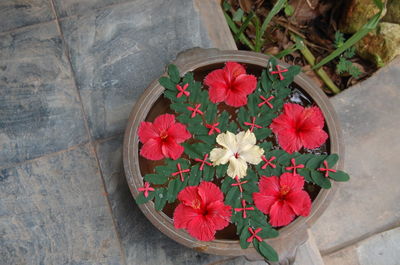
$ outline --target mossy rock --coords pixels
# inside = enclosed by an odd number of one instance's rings
[[[400,0],[388,0],[387,7],[387,12],[384,18],[383,17],[383,21],[388,22],[400,24]]]
[[[398,55],[400,55],[400,25],[398,24],[383,22],[381,22],[376,29],[368,34],[361,40],[356,44],[356,49],[358,54],[363,58],[375,63],[379,67],[384,66]]]
[[[374,4],[373,0],[349,0],[346,4],[345,11],[341,20],[339,27],[340,31],[345,33],[352,34],[356,32],[365,24],[376,14],[379,12],[379,8]],[[387,0],[382,1],[386,2]]]

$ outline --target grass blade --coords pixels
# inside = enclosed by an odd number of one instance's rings
[[[224,11],[224,15],[228,25],[233,33],[236,34],[240,31],[234,22],[228,14]],[[249,40],[242,32],[238,37],[239,41],[250,48],[253,52],[254,50],[254,46]]]
[[[241,26],[239,30],[235,35],[235,39],[238,39],[240,35],[244,33],[244,32],[251,20],[254,16],[254,13],[253,12],[249,14]]]
[[[261,32],[260,30],[261,36],[263,36],[265,32],[268,25],[272,19],[285,5],[287,0],[278,0],[271,10],[268,14],[263,23],[261,27]]]

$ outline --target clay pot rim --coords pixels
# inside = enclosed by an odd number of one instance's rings
[[[143,185],[143,179],[140,172],[138,150],[138,143],[137,129],[141,121],[145,119],[149,111],[158,98],[162,95],[164,89],[158,82],[158,78],[148,86],[148,87],[137,101],[131,113],[125,132],[123,148],[123,159],[127,182],[134,198],[140,193],[136,190]],[[251,245],[248,249],[241,249],[238,240],[218,239],[207,242],[199,241],[193,238],[185,231],[181,229],[175,229],[173,225],[172,219],[161,211],[156,211],[154,207],[154,203],[151,201],[138,206],[144,214],[159,230],[181,244],[191,247],[197,250],[213,254],[236,256],[254,254],[255,250]],[[221,51],[214,49],[194,49],[179,55],[173,63],[177,65],[182,75],[186,73],[207,65],[231,61],[265,67],[269,58],[269,56],[258,53],[243,51]],[[301,73],[295,77],[294,82],[310,95],[310,96],[323,112],[329,133],[330,147],[330,152],[339,154],[340,159],[334,168],[342,171],[343,167],[344,150],[340,126],[334,110],[327,96],[305,74]],[[309,216],[305,217],[299,217],[289,225],[281,229],[279,237],[274,239],[269,239],[268,242],[274,246],[278,241],[285,240],[291,235],[295,235],[300,228],[306,228],[316,221],[328,205],[336,189],[338,184],[333,181],[332,188],[328,190],[322,189],[313,202],[312,210]],[[278,61],[279,64],[285,68],[290,65]],[[162,76],[166,76],[165,72]]]

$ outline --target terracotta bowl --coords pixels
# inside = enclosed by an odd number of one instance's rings
[[[153,120],[156,116],[169,110],[167,102],[162,99],[163,87],[159,84],[157,79],[150,85],[138,100],[130,115],[125,134],[123,153],[124,166],[128,184],[134,197],[139,194],[137,189],[143,186],[143,175],[155,165],[147,162],[139,156],[139,142],[137,132],[139,124],[146,119]],[[241,249],[238,240],[220,238],[209,242],[199,241],[193,238],[184,230],[174,228],[173,221],[165,212],[155,210],[154,203],[151,201],[139,206],[143,213],[160,231],[181,244],[199,251],[212,254],[228,256],[245,256],[249,259],[262,259],[252,246],[247,249]],[[202,49],[196,48],[180,54],[173,63],[177,65],[182,75],[190,71],[200,76],[213,69],[218,65],[222,66],[227,61],[235,61],[244,64],[248,67],[259,71],[267,66],[268,56],[257,53],[242,51],[221,51],[214,49]],[[299,217],[289,225],[279,230],[280,234],[277,238],[266,241],[273,246],[279,254],[281,264],[293,261],[297,247],[307,240],[307,230],[316,220],[326,208],[337,188],[337,184],[333,182],[330,190],[321,189],[313,202],[311,215],[304,217]],[[305,75],[301,73],[295,77],[294,83],[320,107],[325,117],[326,127],[329,134],[328,153],[337,153],[340,158],[335,169],[343,170],[343,147],[340,127],[335,112],[326,95]],[[280,63],[283,68],[288,67],[288,64]]]

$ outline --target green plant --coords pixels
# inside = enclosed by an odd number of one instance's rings
[[[349,59],[351,59],[355,54],[355,47],[353,46],[347,49],[340,55],[338,64],[336,66],[336,70],[338,74],[340,74],[347,73],[356,78],[360,76],[361,72]],[[344,34],[338,31],[335,34],[335,43],[334,43],[336,48],[340,48],[345,42]]]
[[[375,4],[380,10],[376,15],[375,15],[365,24],[354,34],[346,41],[339,47],[330,54],[323,59],[313,67],[313,69],[317,69],[339,56],[346,50],[353,46],[356,43],[372,30],[375,29],[378,24],[385,9],[385,7],[381,0],[373,0]]]

